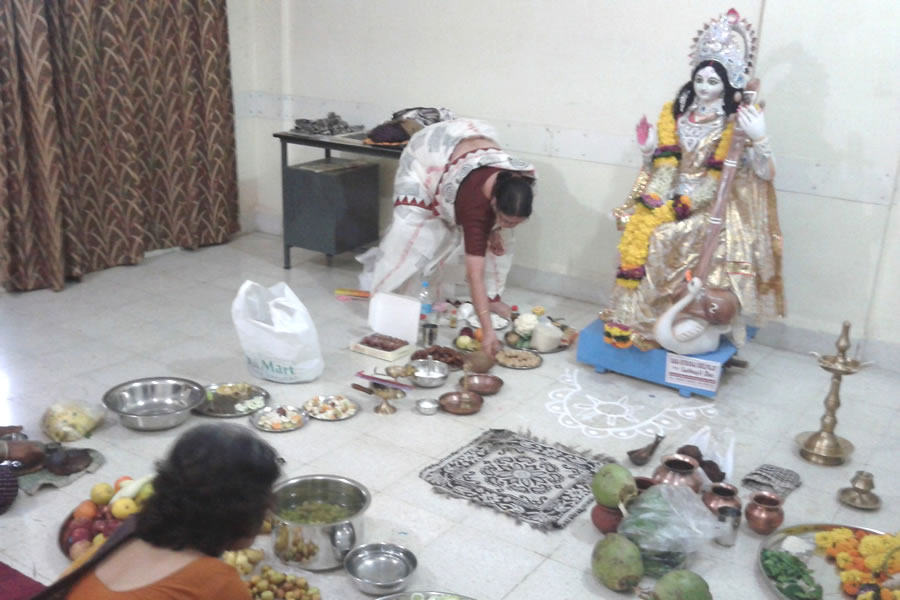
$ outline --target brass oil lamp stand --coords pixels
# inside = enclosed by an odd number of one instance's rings
[[[831,374],[831,385],[825,400],[825,413],[821,419],[821,428],[815,432],[806,432],[796,435],[795,440],[799,447],[799,452],[802,458],[815,464],[831,466],[843,464],[855,448],[850,441],[833,433],[837,423],[836,413],[840,405],[839,393],[843,376],[853,375],[862,368],[860,361],[847,358],[847,352],[851,346],[849,337],[850,321],[844,321],[841,334],[836,343],[837,355],[822,356],[817,353],[811,353],[818,358],[819,366]]]

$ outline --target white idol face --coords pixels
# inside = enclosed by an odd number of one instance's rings
[[[699,70],[695,75],[693,81],[693,87],[697,100],[701,103],[706,103],[717,100],[723,96],[724,90],[724,83],[716,72],[710,65]]]

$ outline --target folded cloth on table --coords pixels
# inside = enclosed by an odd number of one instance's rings
[[[342,118],[337,114],[333,112],[329,112],[325,118],[313,120],[305,119],[297,119],[295,122],[294,132],[313,135],[333,135],[362,130],[362,126],[351,126]]]
[[[742,486],[756,490],[771,490],[783,498],[789,494],[802,484],[798,473],[792,470],[783,468],[768,464],[764,464],[759,467],[744,477],[742,481]]]

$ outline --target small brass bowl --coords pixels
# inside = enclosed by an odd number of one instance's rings
[[[452,392],[446,393],[440,396],[439,401],[440,407],[447,412],[458,415],[467,415],[477,413],[481,408],[484,402],[483,398],[479,393],[469,391],[467,394],[463,392]]]
[[[469,374],[459,379],[459,384],[464,390],[467,379],[469,392],[475,392],[483,396],[487,396],[495,394],[500,390],[504,383],[502,379],[496,375],[486,374]]]

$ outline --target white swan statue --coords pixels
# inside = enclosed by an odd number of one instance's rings
[[[703,319],[692,317],[682,318],[676,321],[681,312],[703,291],[703,283],[700,277],[694,277],[687,283],[687,293],[660,316],[654,326],[654,333],[656,340],[662,347],[671,352],[684,355],[706,353],[718,349],[720,342],[720,336],[731,331],[731,325],[713,325]]]

